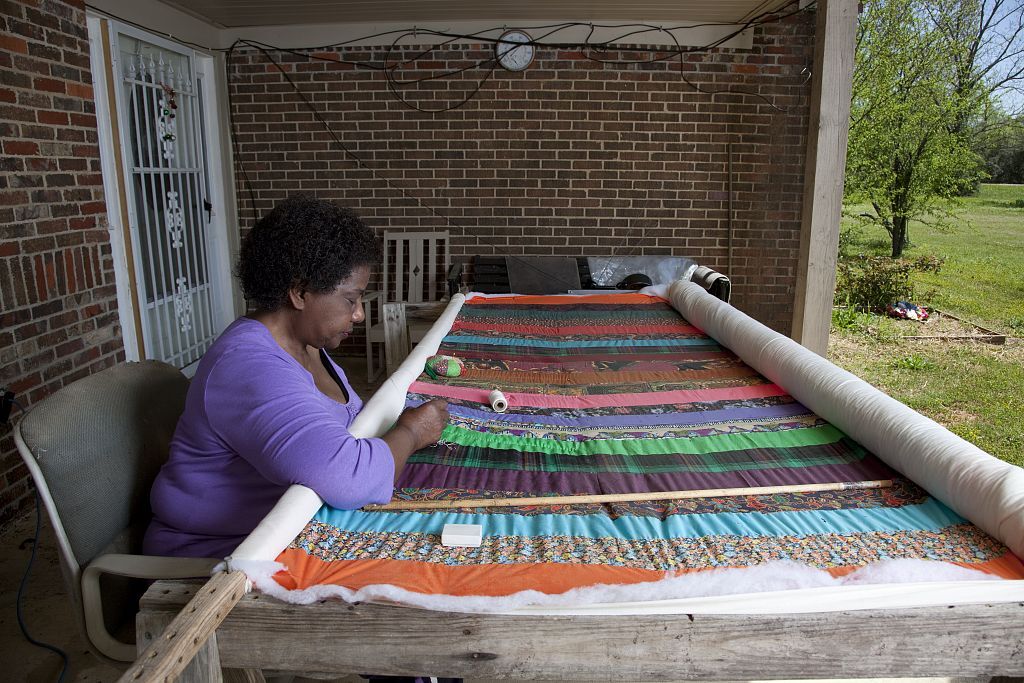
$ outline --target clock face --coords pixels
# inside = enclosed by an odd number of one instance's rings
[[[499,41],[495,45],[496,57],[501,66],[511,71],[520,71],[526,69],[534,59],[535,48],[531,43],[532,39],[527,33],[517,30],[511,30],[500,36]]]

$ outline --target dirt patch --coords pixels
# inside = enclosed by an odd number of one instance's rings
[[[943,337],[949,340],[976,341],[1001,343],[1005,342],[1005,336],[986,329],[967,321],[941,311],[934,311],[927,321],[922,322],[911,320],[894,320],[902,336],[906,338],[919,337]]]

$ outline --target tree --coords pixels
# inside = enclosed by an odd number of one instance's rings
[[[909,240],[908,226],[911,219],[947,221],[951,218],[949,207],[969,184],[973,184],[983,173],[979,156],[972,150],[967,132],[955,122],[974,120],[983,112],[987,97],[980,82],[955,77],[968,43],[939,29],[924,0],[875,0],[867,4],[858,29],[846,185],[848,199],[869,202],[873,210],[860,217],[883,227],[891,237],[893,258],[900,257]]]
[[[989,124],[983,134],[978,135],[975,148],[984,160],[986,172],[992,182],[1020,184],[1024,183],[1024,117],[1011,118],[1005,115],[997,115],[995,125]]]
[[[973,118],[968,117],[967,109],[961,109],[961,116],[949,123],[950,131],[968,134],[973,150],[984,159],[986,174],[996,182],[1011,182],[1007,178],[1020,178],[1020,174],[1013,170],[1021,164],[1020,135],[1021,116],[1024,112],[1024,94],[1019,86],[1024,79],[1024,3],[1019,0],[933,0],[924,6],[930,21],[948,44],[958,46],[949,53],[953,62],[952,87],[956,96],[967,96],[971,93],[982,98],[981,113]]]
[[[1000,101],[1002,93],[1012,96],[1023,94],[1020,85],[1024,79],[1024,2],[1017,0],[933,0],[923,5],[929,20],[947,43],[957,47],[949,53],[953,64],[952,87],[957,96],[969,96],[973,93],[982,97],[984,108],[982,122],[997,130],[1003,127],[1008,119],[1019,117],[1024,111],[1024,105],[1018,96],[1009,104]],[[976,123],[964,117],[951,122],[951,127],[959,132]]]

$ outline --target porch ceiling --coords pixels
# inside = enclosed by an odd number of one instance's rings
[[[363,22],[374,23],[494,20],[575,20],[594,21],[643,20],[655,22],[678,21],[740,22],[762,13],[790,4],[793,0],[635,0],[629,3],[618,0],[559,0],[517,0],[513,2],[498,2],[494,0],[293,0],[285,2],[281,0],[164,0],[165,4],[176,7],[224,28]]]

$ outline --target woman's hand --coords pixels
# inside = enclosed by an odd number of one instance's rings
[[[446,401],[435,399],[414,408],[406,409],[399,417],[394,427],[380,437],[388,444],[395,462],[395,482],[397,483],[400,474],[407,460],[413,452],[437,442],[449,420],[449,415]]]
[[[406,409],[400,416],[396,426],[408,429],[416,436],[416,444],[413,450],[418,450],[438,441],[444,428],[449,422],[448,404],[445,400],[434,399],[414,408]]]

